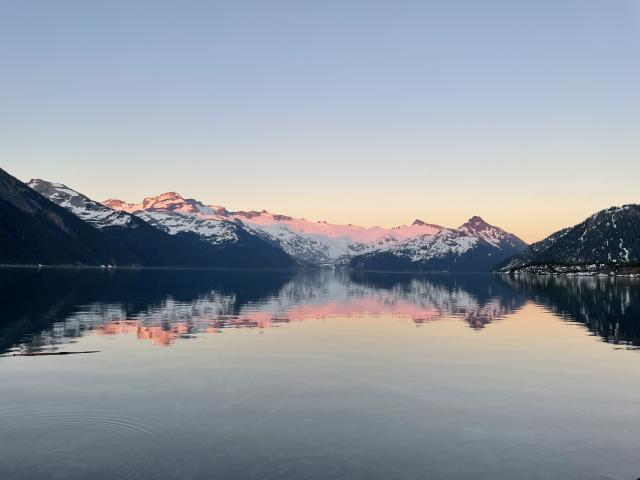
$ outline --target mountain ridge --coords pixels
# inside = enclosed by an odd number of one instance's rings
[[[33,179],[28,184],[32,189],[67,210],[94,227],[104,236],[119,244],[124,245],[135,257],[140,266],[200,267],[263,267],[278,268],[291,266],[294,262],[288,255],[259,238],[239,232],[234,233],[231,241],[213,244],[197,229],[174,231],[166,225],[158,222],[152,216],[147,219],[119,210],[114,210],[60,183],[49,182],[41,179]],[[164,197],[162,201],[169,201],[171,197]]]
[[[474,217],[457,229],[444,229],[432,236],[423,235],[386,248],[356,256],[350,260],[350,265],[355,269],[390,271],[488,271],[501,261],[526,248],[526,243],[514,235],[487,223],[478,216]]]
[[[431,249],[439,252],[440,257],[444,258],[448,250],[458,250],[478,239],[482,239],[482,246],[488,244],[487,256],[504,249],[507,240],[510,255],[520,251],[525,244],[521,239],[499,228],[488,224],[480,216],[473,216],[459,228],[449,228],[416,219],[412,224],[389,228],[334,224],[323,221],[312,221],[287,215],[271,213],[266,210],[234,211],[218,205],[207,205],[197,200],[184,198],[171,190],[156,196],[146,197],[141,203],[131,203],[116,199],[108,199],[102,203],[111,208],[120,209],[137,215],[151,223],[158,222],[167,228],[184,229],[195,228],[194,223],[200,222],[202,228],[210,228],[212,240],[219,241],[224,238],[224,230],[230,228],[228,222],[240,224],[248,231],[278,246],[300,262],[318,266],[337,267],[349,265],[353,257],[385,251],[395,253],[394,247],[406,246],[410,242],[424,242],[425,238],[431,240]],[[499,255],[494,264],[504,257]],[[456,262],[455,253],[450,260]]]
[[[72,213],[41,195],[0,168],[0,264],[9,265],[37,265],[41,264],[70,265],[132,265],[136,263],[135,255],[123,245],[103,236],[99,231]]]
[[[611,207],[598,211],[576,225],[559,230],[541,241],[533,243],[523,252],[498,265],[495,270],[502,273],[593,273],[632,266],[640,262],[640,204],[628,204],[620,207]]]
[[[324,221],[311,221],[265,210],[233,211],[219,205],[208,205],[196,199],[183,197],[175,190],[148,197],[138,204],[115,199],[97,202],[63,184],[33,178],[27,185],[0,169],[0,209],[4,212],[0,230],[4,250],[0,263],[6,264],[45,263],[99,265],[202,266],[278,266],[308,265],[333,268],[346,266],[364,270],[436,271],[496,271],[506,273],[591,273],[640,267],[640,205],[631,204],[603,209],[576,225],[559,230],[548,237],[529,246],[517,236],[489,223],[476,214],[455,229],[428,223],[418,218],[410,224],[390,228],[334,224]]]

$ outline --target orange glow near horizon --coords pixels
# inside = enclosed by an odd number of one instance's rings
[[[632,203],[637,200],[620,195],[612,203],[595,198],[582,202],[557,202],[557,198],[541,196],[535,200],[535,208],[531,208],[532,198],[520,196],[509,198],[508,204],[493,193],[474,198],[468,193],[454,201],[432,203],[413,199],[405,204],[400,204],[401,192],[382,204],[375,204],[373,210],[362,198],[353,198],[340,204],[339,199],[345,192],[320,199],[306,196],[304,203],[270,197],[271,203],[226,203],[208,193],[191,195],[181,191],[176,191],[182,198],[193,198],[207,206],[219,206],[230,211],[267,211],[273,214],[293,217],[293,223],[301,219],[307,221],[305,229],[312,233],[320,233],[332,236],[331,225],[341,227],[336,235],[343,233],[363,241],[370,241],[380,234],[377,230],[402,228],[394,233],[403,237],[424,233],[420,227],[411,226],[415,219],[450,228],[457,228],[476,215],[481,217],[488,223],[516,235],[528,243],[535,243],[564,228],[574,226],[598,211],[611,207]],[[141,207],[143,198],[121,198],[111,196],[134,206]],[[263,224],[266,219],[255,216],[252,221]],[[157,192],[150,197],[159,196],[164,193]],[[363,232],[359,228],[368,229]]]
[[[579,223],[597,211],[607,208],[612,205],[592,209],[587,204],[575,205],[571,209],[554,205],[544,205],[545,200],[541,198],[537,209],[525,212],[518,210],[496,210],[494,205],[478,206],[469,209],[459,204],[437,204],[427,216],[417,208],[414,215],[399,219],[399,211],[403,214],[415,208],[390,211],[384,205],[373,214],[367,207],[361,211],[370,212],[364,216],[360,212],[336,209],[341,214],[330,218],[322,215],[327,206],[325,202],[323,210],[317,208],[317,215],[309,215],[304,206],[296,205],[289,205],[280,209],[252,208],[238,209],[228,205],[207,201],[201,198],[192,197],[204,205],[234,212],[266,211],[274,215],[292,217],[286,221],[297,230],[332,237],[348,236],[359,241],[372,241],[394,228],[394,237],[403,239],[426,233],[435,233],[430,226],[412,225],[415,220],[450,228],[458,228],[475,215],[482,217],[486,222],[516,235],[529,244],[537,242],[562,229]],[[112,208],[133,212],[145,208],[147,200],[161,199],[166,195],[177,195],[183,199],[192,198],[179,192],[169,191],[150,196],[139,202],[130,202],[126,199],[117,198],[124,203],[120,205],[108,204]],[[274,220],[265,216],[251,217],[250,221],[259,225],[270,225]],[[481,212],[494,212],[488,216]],[[362,222],[353,221],[361,217]],[[185,213],[193,213],[191,209]]]

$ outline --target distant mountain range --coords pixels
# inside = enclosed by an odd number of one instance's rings
[[[488,271],[494,268],[501,272],[553,273],[592,264],[622,267],[632,265],[640,259],[640,206],[633,205],[601,211],[575,227],[563,230],[529,247],[518,237],[475,216],[455,229],[416,220],[412,224],[391,228],[340,225],[260,211],[231,211],[222,206],[210,205],[169,192],[133,204],[115,199],[98,202],[62,184],[39,179],[31,180],[27,186],[0,169],[0,265],[100,265],[111,266],[286,268],[294,266],[347,267],[357,270],[408,271]]]
[[[191,267],[289,267],[294,264],[293,259],[275,245],[245,231],[239,226],[229,221],[219,229],[213,228],[215,235],[194,218],[183,216],[177,218],[167,217],[165,223],[159,223],[152,217],[145,219],[123,211],[114,210],[99,203],[62,184],[36,179],[30,181],[28,185],[36,192],[73,214],[99,232],[101,236],[129,252],[130,256],[124,259],[115,258],[109,263],[123,265]],[[192,228],[178,229],[172,228],[172,222],[185,220]]]
[[[369,270],[398,271],[488,271],[498,263],[524,250],[528,245],[516,236],[487,223],[481,217],[475,216],[457,229],[441,228],[433,234],[420,235],[352,258],[350,263],[353,268]]]
[[[28,183],[32,189],[102,232],[104,236],[127,247],[140,265],[263,266],[285,266],[293,264],[322,267],[350,266],[363,269],[436,270],[488,270],[501,260],[526,248],[526,244],[517,237],[474,217],[456,230],[418,220],[409,225],[390,228],[330,224],[322,221],[316,222],[263,211],[231,211],[218,205],[207,205],[195,199],[186,199],[173,191],[146,198],[141,203],[129,203],[113,198],[100,203],[62,184],[36,179]],[[221,259],[213,254],[224,252]]]
[[[190,231],[205,237],[212,243],[232,242],[240,229],[276,245],[302,264],[333,267],[348,264],[349,260],[355,255],[387,247],[423,235],[434,235],[444,228],[417,220],[411,225],[388,229],[379,227],[366,228],[361,226],[332,224],[322,221],[316,222],[272,213],[265,211],[229,211],[224,207],[213,205],[206,205],[194,199],[186,199],[174,192],[168,192],[157,196],[145,198],[141,203],[134,204],[112,199],[104,202],[106,207],[131,213],[159,228],[171,233]]]
[[[600,211],[575,226],[563,229],[532,245],[523,252],[507,260],[498,266],[495,270],[505,273],[523,273],[544,274],[567,273],[608,273],[613,270],[619,272],[640,272],[640,205],[626,205],[621,207],[614,207]]]
[[[328,267],[351,266],[355,268],[393,270],[472,270],[487,271],[506,258],[525,249],[527,245],[517,237],[486,223],[479,217],[474,217],[457,229],[451,229],[417,220],[410,225],[389,228],[331,224],[323,221],[314,222],[264,211],[230,211],[222,206],[208,205],[193,199],[185,199],[173,191],[153,197],[149,197],[136,204],[111,199],[104,202],[106,207],[130,213],[169,233],[195,232],[214,243],[232,242],[240,228],[277,246],[302,264]]]

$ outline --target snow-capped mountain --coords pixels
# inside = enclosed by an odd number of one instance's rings
[[[621,267],[640,262],[640,204],[632,204],[619,207],[612,207],[596,213],[577,225],[559,231],[539,242],[532,244],[528,249],[503,263],[497,270],[501,272],[550,273],[560,273],[597,271],[611,267]]]
[[[133,204],[111,199],[104,201],[103,205],[108,208],[133,214],[154,226],[172,235],[187,232],[194,233],[211,244],[216,245],[237,243],[240,235],[239,231],[243,229],[242,225],[225,216],[224,212],[219,213],[212,208],[192,199],[186,199],[174,192],[168,192],[155,197],[147,197],[139,204]]]
[[[154,197],[148,197],[138,204],[111,199],[104,202],[106,206],[135,214],[156,226],[170,232],[181,231],[194,231],[209,238],[212,243],[232,241],[236,232],[241,228],[274,244],[302,263],[324,266],[333,266],[346,263],[352,256],[377,249],[420,235],[426,234],[433,235],[444,228],[417,220],[411,225],[388,229],[377,227],[366,228],[354,225],[340,225],[319,221],[315,222],[272,213],[265,210],[259,211],[242,211],[232,212],[223,207],[215,205],[206,205],[194,199],[186,199],[174,192],[168,192]]]
[[[37,179],[29,181],[29,187],[99,230],[113,243],[123,246],[131,255],[136,264],[150,266],[179,266],[202,267],[222,266],[241,267],[286,267],[293,263],[291,258],[277,247],[258,236],[245,231],[242,225],[228,220],[213,221],[195,216],[191,213],[195,207],[189,203],[177,201],[175,194],[166,194],[152,203],[147,204],[148,209],[132,214],[125,208],[117,210],[95,201],[63,184]],[[210,211],[206,210],[200,213],[206,216]]]
[[[482,240],[503,250],[513,249],[520,250],[526,248],[527,244],[518,237],[499,228],[488,224],[480,216],[473,216],[464,224],[460,226],[457,230]]]
[[[137,223],[132,215],[122,211],[115,210],[107,207],[98,202],[94,201],[63,184],[50,182],[40,179],[32,179],[27,185],[45,197],[62,207],[99,229],[111,227],[134,227]]]
[[[121,244],[112,241],[99,231],[67,210],[55,204],[0,168],[0,264],[25,265],[92,265],[133,264],[136,260],[132,253]]]
[[[417,220],[410,225],[389,228],[331,224],[324,221],[314,221],[271,213],[267,211],[232,211],[217,205],[207,205],[193,199],[186,199],[174,192],[168,192],[157,196],[145,198],[141,203],[132,203],[111,199],[104,202],[104,206],[129,212],[170,233],[185,231],[196,232],[214,244],[232,241],[237,232],[244,231],[258,236],[279,247],[301,263],[333,267],[348,264],[352,258],[370,254],[382,253],[410,258],[416,265],[432,258],[458,258],[470,249],[478,250],[477,244],[487,248],[487,270],[508,256],[523,250],[526,244],[513,235],[486,223],[480,217],[474,217],[458,229],[451,229]]]
[[[367,252],[381,249],[420,235],[433,235],[442,230],[441,226],[430,224],[417,220],[412,224],[389,229],[378,227],[364,227],[353,225],[340,225],[319,221],[315,222],[304,219],[298,219],[283,215],[272,214],[266,211],[259,212],[234,212],[227,214],[242,222],[261,235],[278,244],[291,255],[303,261],[322,266],[335,266],[348,263],[351,257]]]
[[[351,266],[360,269],[405,271],[431,271],[435,270],[468,271],[486,271],[505,259],[525,249],[527,245],[518,237],[488,223],[478,216],[474,216],[457,229],[444,228],[433,235],[421,235],[390,246],[354,257],[351,261]]]

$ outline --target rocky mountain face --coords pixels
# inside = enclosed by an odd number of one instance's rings
[[[0,264],[6,264],[111,265],[128,265],[136,263],[136,256],[123,245],[101,234],[101,232],[66,209],[55,204],[0,168]]]
[[[443,229],[433,235],[422,235],[379,250],[356,256],[351,260],[351,266],[357,269],[391,271],[487,271],[503,260],[525,249],[527,244],[514,235],[487,223],[481,217],[475,216],[457,229]]]
[[[229,212],[230,216],[242,222],[254,231],[276,243],[293,256],[306,263],[321,266],[336,267],[346,265],[353,256],[385,248],[420,235],[432,235],[444,228],[417,220],[411,225],[404,225],[393,228],[372,227],[368,228],[350,224],[346,225],[333,224],[323,221],[314,222],[304,219],[298,219],[265,211],[259,212]]]
[[[459,231],[471,236],[476,237],[504,251],[511,249],[520,251],[528,245],[518,237],[499,228],[488,224],[480,216],[473,216],[464,224],[456,229]]]
[[[118,200],[108,200],[103,202],[103,206],[132,214],[142,219],[155,227],[172,235],[189,232],[195,234],[212,245],[234,244],[238,241],[242,225],[218,213],[214,210],[192,199],[185,199],[175,192],[168,192],[156,197],[148,197],[140,204],[128,204]]]
[[[70,259],[71,263],[105,263],[114,265],[232,267],[286,267],[294,264],[327,267],[351,266],[362,269],[389,270],[487,270],[508,256],[521,251],[526,246],[520,239],[475,217],[460,227],[452,229],[418,220],[409,225],[390,228],[340,225],[259,211],[232,211],[217,205],[207,205],[197,200],[185,198],[174,192],[146,198],[141,203],[130,203],[113,199],[100,203],[62,184],[36,179],[30,182],[27,194],[48,202],[43,203],[82,222],[83,228],[101,244],[108,245],[91,251],[102,253],[94,258],[79,256]],[[18,188],[21,184],[23,193],[26,186],[14,179]],[[22,208],[28,202],[17,202]]]
[[[629,267],[640,264],[640,204],[609,208],[596,213],[577,225],[559,231],[539,242],[533,244],[523,252],[509,259],[497,267],[497,271],[511,273],[517,272],[528,273],[591,273]]]
[[[112,199],[104,202],[106,206],[132,213],[159,227],[175,232],[180,231],[197,231],[208,237],[211,243],[232,242],[240,229],[262,238],[272,244],[276,245],[302,264],[333,267],[346,264],[352,256],[386,246],[422,234],[433,234],[444,228],[417,220],[412,225],[388,229],[377,227],[366,228],[354,225],[337,225],[321,221],[315,222],[304,219],[298,219],[285,215],[274,214],[267,211],[242,211],[232,212],[223,207],[214,205],[206,205],[194,199],[186,199],[174,192],[168,192],[157,196],[145,198],[141,203],[135,204]]]
[[[240,231],[263,238],[268,242],[279,247],[302,264],[332,267],[351,265],[359,268],[394,269],[401,265],[401,270],[412,269],[449,269],[454,262],[456,270],[473,269],[487,270],[508,256],[521,251],[527,245],[515,236],[488,224],[479,217],[474,217],[457,229],[450,229],[416,219],[412,224],[391,228],[373,227],[367,228],[354,225],[340,225],[319,221],[315,222],[272,213],[265,211],[230,211],[222,206],[206,205],[194,199],[185,199],[173,191],[154,197],[149,197],[136,204],[111,199],[104,202],[107,207],[132,213],[158,227],[171,232],[196,231],[208,238],[212,244],[233,241]],[[474,254],[463,254],[472,249]]]
[[[139,216],[133,215],[123,210],[115,210],[93,200],[63,184],[49,182],[39,179],[29,181],[30,187],[53,202],[69,211],[95,228],[105,237],[127,249],[135,260],[136,264],[148,266],[225,267],[286,267],[293,264],[293,260],[278,248],[258,237],[237,230],[241,228],[231,222],[219,228],[192,217],[186,218],[186,223],[191,228],[180,228],[185,222],[185,215],[170,211],[164,214],[151,210]]]
[[[108,208],[69,188],[63,184],[50,182],[40,179],[32,179],[27,185],[31,188],[58,205],[66,209],[88,223],[99,229],[118,227],[133,227],[136,218],[124,212],[115,210]]]

